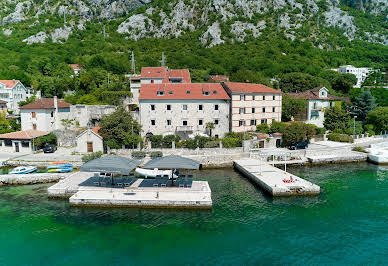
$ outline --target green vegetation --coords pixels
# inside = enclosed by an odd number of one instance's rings
[[[287,121],[291,121],[292,117],[296,119],[300,119],[301,120],[305,119],[306,113],[307,104],[307,100],[306,100],[302,98],[296,98],[286,95],[288,94],[283,94],[282,99],[282,121],[287,122]]]
[[[338,133],[344,133],[348,127],[349,123],[351,120],[350,113],[339,105],[335,105],[334,107],[326,110],[324,115],[325,117],[324,123],[324,127],[328,130]]]
[[[163,157],[163,153],[160,151],[153,151],[155,152],[150,152],[150,157],[153,158]]]
[[[316,126],[314,125],[308,124],[301,122],[291,122],[293,123],[289,123],[285,131],[280,133],[283,133],[283,145],[286,146],[300,142],[309,142],[309,141],[316,133]]]
[[[81,158],[84,163],[88,162],[101,157],[103,152],[99,151],[97,152],[90,153],[85,155]]]
[[[332,133],[328,134],[328,140],[332,141],[341,142],[348,142],[352,143],[353,141],[353,137],[350,136],[345,134],[335,133]]]
[[[265,133],[265,134],[269,133],[270,128],[269,128],[268,124],[264,123],[260,124],[256,126],[256,131],[261,133]]]
[[[352,148],[352,152],[353,151],[359,152],[368,153],[363,147],[359,146],[356,146]]]
[[[356,115],[359,120],[364,121],[366,117],[369,112],[377,107],[376,102],[375,104],[375,99],[369,90],[363,92],[360,96],[354,99],[351,107],[350,108],[351,112],[355,115]]]
[[[374,110],[369,112],[366,118],[366,122],[374,126],[374,131],[378,134],[386,132],[388,132],[388,107],[379,107]]]
[[[143,151],[133,151],[131,154],[133,158],[136,158],[141,159],[146,157],[147,153]]]
[[[45,145],[57,145],[57,136],[53,133],[52,132],[47,135],[38,137],[34,141],[34,146],[37,148],[35,149],[40,149],[44,148]]]

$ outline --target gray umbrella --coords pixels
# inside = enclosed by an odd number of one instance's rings
[[[153,159],[146,163],[143,167],[143,168],[148,169],[152,169],[156,168],[163,169],[199,169],[201,164],[197,161],[187,158],[176,155],[169,155],[171,156],[167,156]]]
[[[115,173],[119,173],[123,175],[129,175],[131,171],[141,164],[141,161],[131,159],[124,157],[113,155],[102,157],[88,162],[80,167],[80,171],[87,172],[96,172]]]

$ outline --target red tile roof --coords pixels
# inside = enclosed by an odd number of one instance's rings
[[[230,98],[224,89],[221,84],[215,83],[170,83],[166,84],[142,84],[141,86],[139,100],[151,100],[174,99],[202,99],[200,100],[213,99],[228,100]],[[159,91],[164,91],[164,95],[158,96],[157,93]],[[204,95],[203,91],[209,92],[209,95]]]
[[[20,81],[18,80],[0,80],[0,83],[4,84],[7,88],[12,88]]]
[[[54,99],[52,98],[41,98],[43,99],[36,100],[36,101],[20,107],[20,109],[54,109]],[[68,103],[62,100],[58,99],[58,108],[69,108],[71,105]]]
[[[101,136],[99,133],[99,131],[101,127],[97,126],[96,125],[93,129],[92,127],[92,131],[98,135]]]
[[[83,69],[82,66],[81,66],[77,64],[69,64],[70,67],[74,70],[79,70]]]
[[[10,139],[27,140],[31,140],[32,138],[36,138],[42,136],[50,134],[47,132],[35,130],[29,129],[31,130],[13,132],[4,134],[0,134],[0,139]]]
[[[7,101],[1,100],[0,99],[0,104],[7,104]]]
[[[191,81],[190,73],[188,69],[170,69],[167,67],[143,67],[141,71],[141,78],[147,78],[149,79],[154,78],[163,79],[163,83],[168,83],[170,82],[169,78],[182,78],[182,83],[190,83]]]
[[[242,93],[281,93],[280,89],[279,91],[274,89],[261,84],[245,83],[226,82],[225,85],[229,88],[231,92]]]
[[[319,92],[323,87],[319,88],[317,88],[313,89],[298,93],[288,93],[288,95],[293,97],[296,98],[301,98],[309,100],[336,100],[349,101],[349,98],[344,97],[340,97],[328,94],[327,93],[327,97],[321,97],[319,93]]]

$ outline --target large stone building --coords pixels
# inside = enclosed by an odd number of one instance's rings
[[[307,104],[306,113],[301,115],[301,117],[306,123],[313,124],[319,127],[323,127],[324,118],[324,114],[325,110],[334,106],[336,101],[348,101],[348,98],[339,97],[332,95],[328,94],[328,89],[324,87],[320,87],[322,88],[317,88],[303,92],[299,93],[289,93],[290,96],[297,98],[302,98],[307,100]]]
[[[282,95],[281,91],[266,86],[261,84],[239,83],[227,82],[222,84],[231,98],[230,107],[230,131],[235,132],[241,132],[254,131],[256,130],[256,126],[262,123],[270,124],[274,121],[281,121]]]
[[[157,84],[142,84],[139,97],[140,107],[140,121],[143,131],[142,135],[164,135],[173,134],[181,136],[183,138],[187,138],[191,135],[211,134],[206,128],[206,124],[210,122],[214,124],[215,129],[212,129],[212,135],[218,137],[223,137],[225,133],[229,132],[229,106],[230,98],[223,88],[220,84],[182,83],[171,83]]]
[[[0,100],[6,101],[7,103],[7,110],[17,113],[19,112],[19,107],[18,103],[22,101],[24,101],[31,96],[32,96],[32,89],[29,89],[24,86],[19,80],[0,80]]]

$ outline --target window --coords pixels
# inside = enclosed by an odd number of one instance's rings
[[[213,92],[214,96],[215,95],[218,93],[215,89]]]
[[[313,109],[317,109],[317,103],[313,103]]]
[[[263,113],[265,113],[265,107],[263,107],[262,110]]]
[[[151,111],[154,111],[155,109],[155,105],[151,105]]]
[[[188,124],[187,120],[184,120],[183,122],[183,126],[187,126]]]
[[[171,90],[167,93],[171,95],[173,94],[173,91]]]
[[[273,100],[277,99],[276,98],[274,94],[273,96]]]
[[[219,120],[217,119],[215,119],[214,122],[215,125],[218,125],[219,124]]]
[[[36,118],[36,112],[32,112],[32,118]]]
[[[33,124],[33,130],[37,130],[37,125],[35,124]]]
[[[12,140],[7,139],[3,141],[5,142],[4,143],[6,147],[12,147]]]
[[[263,94],[263,100],[265,100],[265,96]]]
[[[240,101],[243,101],[244,99],[244,95],[240,95]]]
[[[261,124],[267,124],[267,119],[262,119],[261,122]]]
[[[155,83],[154,82],[154,80],[151,80],[151,84]]]
[[[219,110],[219,105],[217,103],[214,107],[215,110]]]
[[[245,120],[240,120],[239,123],[240,128],[241,126],[245,126]]]
[[[252,111],[252,113],[255,113],[255,108],[253,106]]]
[[[172,122],[171,124],[171,120],[167,120],[167,125],[170,126],[171,126]]]
[[[172,110],[171,109],[171,105],[168,105],[166,106],[168,111]]]
[[[188,108],[188,106],[187,105],[183,105],[183,110],[187,110]]]
[[[252,98],[253,102],[255,99],[255,95],[253,95]]]
[[[245,108],[241,107],[240,109],[239,107],[239,114],[245,114]]]
[[[153,127],[156,123],[156,121],[155,120],[151,120],[151,124]]]
[[[203,95],[205,96],[209,96],[210,94],[210,92],[208,91],[203,91]]]
[[[29,146],[30,142],[28,141],[22,141],[21,144],[21,146],[25,148],[29,148]]]
[[[186,94],[190,95],[188,94],[191,94],[191,92],[192,91],[188,90],[187,89]]]
[[[215,138],[217,138],[218,140],[219,136],[218,133],[217,135],[216,133]]]
[[[274,107],[272,107],[272,112],[275,112],[276,110],[276,108]]]
[[[157,91],[157,96],[164,96],[165,92],[164,94],[164,91]]]
[[[256,120],[250,120],[250,124],[251,126],[255,126],[256,124]]]
[[[198,125],[201,125],[199,126],[203,125],[203,120],[201,118],[198,122]]]
[[[199,105],[199,110],[202,111],[203,109],[203,105]]]
[[[54,112],[52,110],[51,115],[52,119],[54,116]]]

